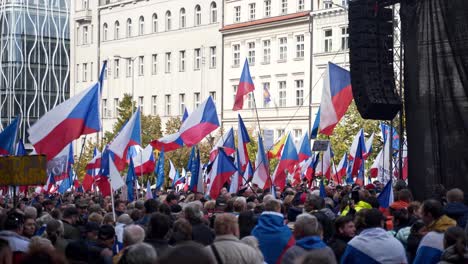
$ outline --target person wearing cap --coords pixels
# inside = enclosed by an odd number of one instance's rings
[[[383,229],[385,218],[379,210],[374,208],[366,211],[365,216],[365,222],[366,228],[357,236],[352,239],[348,244],[340,262],[352,264],[355,263],[363,264],[368,263],[407,263],[407,260],[405,250],[402,244],[393,236]]]

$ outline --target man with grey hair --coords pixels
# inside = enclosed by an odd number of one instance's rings
[[[151,264],[156,262],[157,258],[157,254],[154,248],[150,245],[146,243],[137,243],[127,248],[125,252],[120,260],[121,263],[134,264]]]
[[[199,201],[195,202],[191,202],[186,205],[183,210],[184,218],[189,221],[192,226],[192,239],[197,242],[206,246],[210,244],[214,241],[215,236],[213,231],[209,227],[203,220],[202,217],[203,216],[200,210],[201,206],[199,205]]]
[[[312,251],[325,254],[328,256],[328,259],[333,259],[336,264],[335,256],[333,252],[322,240],[322,228],[320,223],[315,216],[305,213],[298,215],[294,227],[294,235],[296,239],[296,244],[287,250],[282,259],[281,264],[291,264],[295,263],[298,258],[303,256]]]
[[[132,224],[125,226],[123,229],[123,248],[118,254],[113,257],[113,263],[118,263],[119,261],[128,249],[131,246],[143,242],[145,238],[145,231],[141,226],[133,224]],[[123,216],[122,214],[119,218]]]

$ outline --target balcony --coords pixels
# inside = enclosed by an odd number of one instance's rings
[[[75,21],[80,23],[89,22],[92,20],[92,11],[89,9],[83,9],[81,10],[77,10],[75,13]]]

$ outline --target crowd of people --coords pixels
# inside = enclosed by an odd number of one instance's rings
[[[432,198],[421,202],[415,201],[405,183],[401,181],[394,185],[394,201],[387,209],[380,206],[377,197],[383,186],[377,182],[364,186],[325,186],[326,197],[317,190],[289,187],[275,193],[249,187],[235,194],[228,192],[224,187],[218,199],[211,199],[200,193],[185,193],[163,192],[153,199],[141,199],[131,202],[124,201],[116,193],[113,205],[110,197],[103,197],[96,193],[69,192],[61,195],[32,194],[28,197],[22,197],[15,203],[7,197],[0,197],[0,263],[125,263],[129,264],[170,263],[238,263],[267,264],[350,263],[468,263],[467,237],[465,229],[468,215],[468,208],[464,202],[464,193],[459,189],[444,190],[443,186],[435,186]]]

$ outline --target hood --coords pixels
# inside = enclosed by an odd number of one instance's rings
[[[430,224],[427,228],[428,231],[432,231],[439,232],[439,233],[444,232],[449,228],[457,225],[456,221],[449,217],[445,215],[444,215],[438,219]]]
[[[287,227],[284,223],[284,218],[281,214],[272,212],[264,212],[259,217],[257,226],[260,227],[263,231],[270,232],[277,232],[281,231],[286,227],[287,229]]]
[[[309,236],[296,241],[296,245],[307,250],[318,249],[325,248],[327,245],[323,242],[319,236]]]
[[[452,202],[454,203],[449,203],[445,206],[444,211],[447,215],[452,216],[462,216],[468,213],[468,207],[462,203],[458,202]]]

